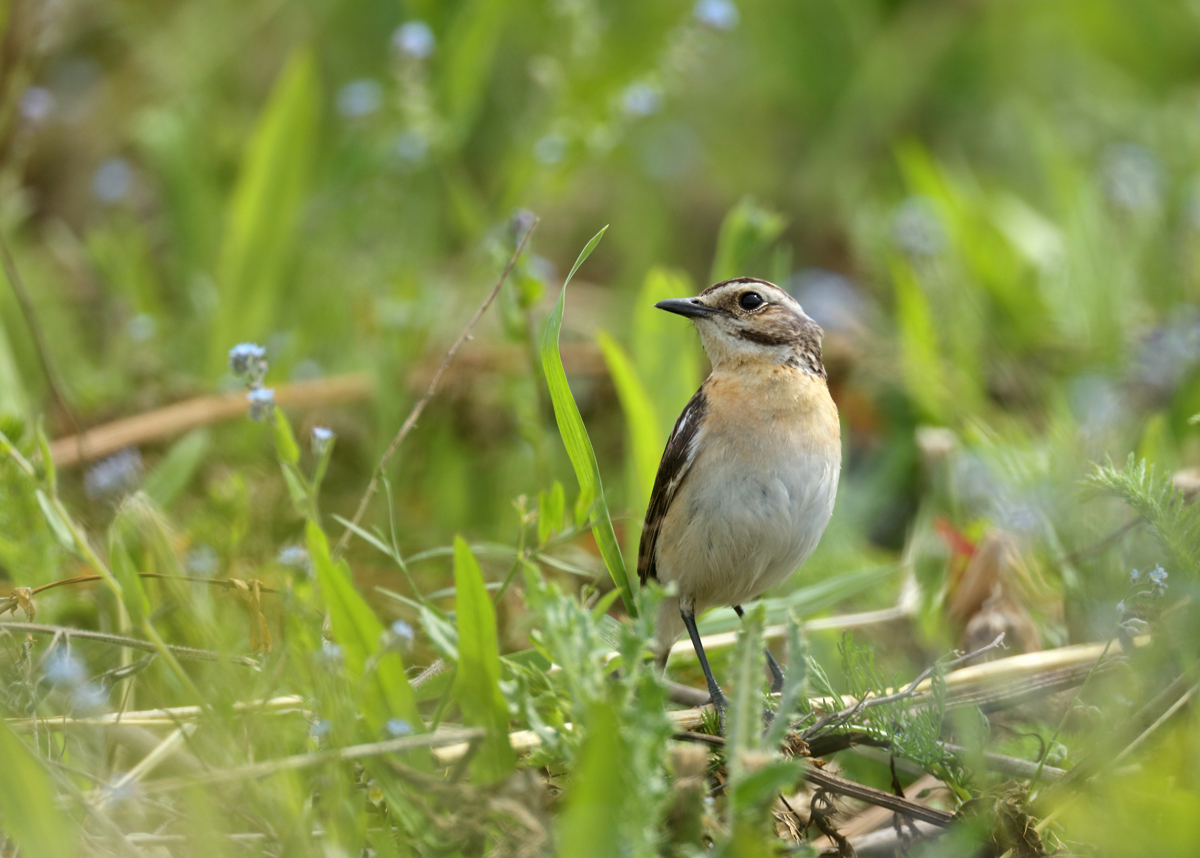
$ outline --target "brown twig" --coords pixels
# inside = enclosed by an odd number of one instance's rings
[[[59,468],[71,467],[87,460],[103,457],[123,448],[163,440],[196,428],[245,415],[247,407],[244,390],[230,393],[197,397],[99,426],[80,434],[55,440],[50,446],[52,457]],[[347,374],[275,387],[276,402],[281,406],[308,406],[337,404],[365,399],[371,395],[371,382],[366,374]]]
[[[832,774],[808,763],[803,770],[803,778],[815,786],[830,792],[848,796],[862,801],[941,826],[948,825],[953,818],[952,814],[930,808],[877,789],[859,784]],[[718,747],[726,745],[725,737],[688,732],[674,734],[677,739],[701,742]]]
[[[828,791],[819,788],[813,794],[809,803],[809,816],[812,823],[834,844],[839,858],[857,858],[857,854],[853,847],[845,836],[839,832],[833,822],[832,817],[836,809]]]
[[[493,302],[512,269],[516,264],[539,221],[535,216],[494,286],[450,348],[435,372],[425,392],[415,404],[381,458],[351,521],[352,526],[344,530],[335,547],[333,555],[339,557],[348,545],[354,528],[359,525],[378,487],[379,482],[395,452],[416,423],[427,404],[436,392],[443,375],[459,350],[470,336],[475,326]]]
[[[203,426],[244,417],[247,408],[243,390],[231,393],[196,397],[88,429],[83,434],[60,438],[52,442],[51,451],[56,465],[62,469],[108,455],[124,447],[159,442]],[[375,393],[369,374],[350,373],[326,378],[275,386],[276,403],[286,407],[313,407],[342,404],[369,399]],[[494,345],[464,348],[442,382],[450,385],[460,371],[467,379],[486,373],[501,374],[519,368],[512,358],[520,353],[507,347]],[[592,376],[608,373],[598,347],[590,343],[568,343],[563,346],[564,363],[571,375]],[[431,364],[414,366],[405,376],[404,385],[416,395],[424,391],[436,370]]]
[[[954,818],[953,814],[927,807],[884,791],[856,783],[812,766],[807,766],[804,771],[804,777],[809,783],[833,793],[844,795],[920,820],[944,827],[950,824]]]

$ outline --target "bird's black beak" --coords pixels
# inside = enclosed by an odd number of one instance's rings
[[[670,299],[661,301],[655,304],[656,308],[691,318],[700,318],[713,315],[719,312],[702,303],[698,298],[684,298],[682,299]]]

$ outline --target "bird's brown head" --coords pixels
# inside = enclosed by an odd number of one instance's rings
[[[766,281],[752,278],[737,278],[713,285],[694,298],[670,299],[657,303],[655,307],[693,319],[715,370],[745,364],[779,364],[791,366],[821,378],[826,376],[821,354],[822,328],[805,313],[798,302],[782,289]]]

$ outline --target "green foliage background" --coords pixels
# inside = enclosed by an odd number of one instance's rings
[[[755,770],[758,636],[714,658],[736,692],[729,803],[707,810],[676,783],[661,681],[640,659],[656,594],[627,585],[655,466],[672,423],[707,370],[693,330],[651,306],[741,273],[780,282],[824,325],[831,386],[842,416],[845,466],[835,516],[814,558],[764,603],[758,625],[902,605],[908,619],[858,636],[879,652],[870,669],[830,631],[807,637],[822,682],[844,692],[911,677],[962,641],[947,611],[967,545],[999,533],[1017,543],[1032,583],[1022,606],[1045,647],[1111,638],[1133,569],[1170,571],[1168,596],[1137,609],[1157,641],[1087,687],[1085,713],[1034,712],[1019,728],[1065,746],[1067,766],[1135,723],[1137,708],[1178,675],[1196,682],[1199,524],[1169,478],[1200,458],[1200,169],[1200,6],[1186,0],[962,0],[612,0],[178,0],[172,3],[9,0],[0,9],[0,231],[9,254],[0,301],[0,596],[89,573],[103,579],[39,592],[36,621],[138,637],[154,652],[7,632],[0,638],[0,703],[8,720],[203,705],[187,758],[151,773],[156,781],[467,725],[483,730],[472,765],[448,778],[425,750],[143,796],[113,785],[168,733],[0,728],[0,854],[135,853],[131,833],[185,834],[195,854],[236,854],[227,834],[262,836],[274,854],[695,854],[707,844],[734,855],[775,848],[769,802],[799,771],[779,760]],[[1197,716],[1187,706],[1140,745],[1136,765],[1054,813],[1044,833],[1087,855],[1185,854],[1195,843]],[[109,492],[83,467],[50,467],[41,442],[205,394],[243,390],[225,355],[245,340],[267,347],[268,386],[365,373],[367,397],[286,406],[268,423],[222,420],[141,447],[141,473]],[[344,556],[332,550],[397,428],[532,221],[541,218],[529,248],[398,455]],[[951,735],[1036,760],[1040,749],[993,725],[935,723]],[[304,700],[285,715],[235,710],[234,703],[288,694]],[[533,731],[541,747],[517,761],[505,729]],[[168,644],[223,653],[223,662],[180,661]],[[857,761],[854,775],[888,789],[886,768]],[[729,611],[703,618],[705,634],[740,627]],[[978,772],[956,785],[976,796],[996,786]],[[699,685],[695,664],[680,657],[671,677]],[[315,426],[335,431],[333,448],[309,442]],[[941,765],[925,745],[912,755],[928,769]],[[417,679],[437,658],[450,669]]]

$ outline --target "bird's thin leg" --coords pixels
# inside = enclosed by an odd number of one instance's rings
[[[718,714],[721,733],[725,733],[725,711],[728,706],[728,700],[717,683],[714,677],[703,648],[702,642],[696,626],[694,610],[691,614],[681,610],[681,615],[690,637],[706,678],[711,701]]]
[[[765,653],[768,667],[772,677],[771,690],[771,694],[777,694],[782,692],[784,686],[785,678],[783,671],[773,656],[769,648],[765,648]],[[744,618],[744,612],[740,604],[733,607],[739,618]]]

